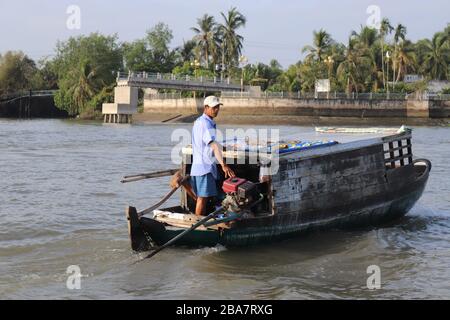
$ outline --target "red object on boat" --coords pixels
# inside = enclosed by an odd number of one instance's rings
[[[247,180],[242,178],[234,177],[235,178],[230,178],[224,181],[223,186],[223,191],[226,193],[235,193],[238,191],[238,187],[246,182],[247,182]]]

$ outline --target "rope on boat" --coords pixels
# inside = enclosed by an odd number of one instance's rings
[[[167,201],[190,177],[191,176],[187,175],[180,181],[178,186],[173,188],[170,192],[163,197],[159,202],[149,208],[142,211],[138,213],[138,218],[142,218],[141,217],[154,211],[155,210]]]

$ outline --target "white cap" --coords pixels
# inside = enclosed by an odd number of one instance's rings
[[[224,104],[220,103],[219,98],[215,96],[208,96],[204,101],[204,106],[215,107],[219,105],[223,105]]]

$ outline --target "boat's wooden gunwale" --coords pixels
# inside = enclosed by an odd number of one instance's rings
[[[311,158],[321,157],[325,155],[330,154],[344,153],[350,151],[361,149],[372,146],[382,145],[391,142],[401,140],[406,140],[411,139],[411,133],[409,132],[399,134],[366,139],[337,144],[335,145],[313,149],[310,149],[299,152],[280,155],[280,162],[289,161],[295,161],[300,159],[305,160]]]

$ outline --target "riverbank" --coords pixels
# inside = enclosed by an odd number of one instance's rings
[[[450,100],[433,99],[420,97],[379,99],[363,98],[335,98],[325,99],[303,98],[269,98],[262,97],[224,97],[220,99],[224,106],[221,111],[221,115],[232,116],[267,116],[329,118],[347,118],[368,119],[372,118],[383,119],[414,119],[418,118],[429,119],[450,119]],[[178,114],[194,114],[203,111],[203,98],[155,98],[149,97],[144,97],[144,113],[151,114],[159,113]]]
[[[337,125],[384,126],[399,126],[403,125],[416,126],[449,126],[450,120],[446,119],[414,118],[368,118],[346,117],[321,117],[281,115],[241,115],[219,114],[218,118],[215,119],[218,124],[237,125],[301,125],[312,126]],[[140,113],[133,116],[133,123],[139,124],[176,123],[174,124],[193,123],[200,113],[191,113],[187,114],[173,113]]]

